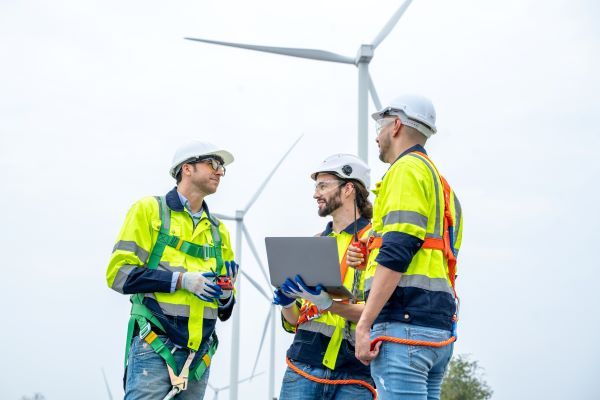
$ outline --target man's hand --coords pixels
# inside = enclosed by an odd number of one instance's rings
[[[354,268],[361,266],[365,260],[364,256],[360,249],[357,247],[350,245],[347,251],[347,265],[348,265]],[[366,238],[361,238],[359,241],[366,244],[368,239]]]
[[[315,289],[311,289],[305,284],[300,275],[296,275],[295,279],[292,281],[289,277],[284,283],[281,288],[285,295],[292,298],[303,298],[315,304],[320,311],[326,310],[331,307],[333,301],[329,294],[327,293],[322,285],[317,285]]]
[[[277,288],[274,292],[274,295],[273,304],[282,306],[284,308],[289,308],[293,306],[295,302],[295,299],[287,296],[282,290],[281,288]]]
[[[365,365],[369,365],[372,360],[378,356],[379,352],[382,342],[378,342],[373,350],[370,349],[370,328],[366,326],[359,321],[356,327],[355,336],[356,334],[355,349],[355,355],[358,360]]]
[[[211,302],[220,297],[223,293],[220,287],[214,283],[216,276],[215,272],[207,272],[203,273],[199,272],[187,272],[183,274],[181,287],[189,292],[194,294],[201,299],[208,302]]]

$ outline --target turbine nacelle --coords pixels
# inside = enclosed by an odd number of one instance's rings
[[[360,63],[369,63],[372,59],[374,55],[374,46],[369,44],[362,44],[358,50],[355,60],[355,65],[358,65]]]

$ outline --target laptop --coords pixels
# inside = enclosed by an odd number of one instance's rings
[[[342,299],[353,298],[352,294],[343,284],[341,279],[339,255],[335,237],[266,237],[265,241],[271,284],[275,287],[280,287],[289,276],[292,280],[296,275],[300,275],[306,284],[311,287],[321,284],[334,299]]]

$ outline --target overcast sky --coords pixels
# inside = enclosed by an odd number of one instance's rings
[[[48,400],[107,399],[100,368],[105,368],[115,398],[121,397],[122,356],[129,310],[128,298],[106,288],[105,269],[118,231],[129,207],[142,196],[166,193],[174,184],[167,171],[175,148],[190,137],[209,140],[231,150],[236,158],[216,194],[207,199],[211,210],[230,214],[245,205],[269,171],[299,135],[304,135],[245,218],[263,259],[265,235],[312,235],[328,221],[317,216],[309,173],[325,156],[340,152],[356,153],[357,71],[352,65],[332,64],[213,46],[182,40],[186,36],[280,46],[318,48],[354,57],[360,43],[370,43],[401,2],[397,0],[363,1],[176,1],[0,1],[0,177],[2,184],[2,301],[0,398],[9,400],[40,391]],[[459,261],[458,289],[463,303],[456,354],[469,354],[482,365],[496,399],[599,399],[600,350],[596,344],[600,328],[596,244],[600,219],[597,212],[600,140],[597,125],[600,102],[600,7],[596,1],[538,0],[474,1],[415,0],[392,33],[377,50],[369,69],[383,103],[406,91],[430,96],[438,111],[438,134],[428,142],[428,151],[459,195],[464,209],[464,239]],[[269,304],[246,281],[242,281],[240,379],[250,374]],[[228,385],[231,321],[218,326],[222,343],[211,370],[212,385]],[[293,337],[277,328],[276,380],[278,393],[284,369],[284,354]],[[244,399],[267,398],[267,373],[239,387]],[[369,122],[369,157],[374,182],[387,170],[377,157],[373,123]],[[247,246],[243,246],[242,268],[268,289]],[[269,368],[266,345],[257,370]]]

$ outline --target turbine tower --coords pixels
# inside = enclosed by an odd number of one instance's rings
[[[271,171],[244,209],[236,211],[235,216],[230,216],[217,213],[214,214],[218,219],[236,221],[236,250],[235,255],[239,264],[242,265],[242,242],[245,239],[253,254],[253,255],[259,266],[268,288],[270,288],[270,282],[265,269],[261,261],[251,236],[248,231],[244,223],[244,217],[248,211],[258,198],[274,174],[285,159],[301,139],[303,135],[300,135]],[[232,319],[232,339],[230,365],[230,399],[237,400],[238,396],[239,368],[239,356],[240,312],[241,300],[240,291],[241,275],[236,281],[238,303],[234,309]],[[275,305],[271,304],[265,327],[270,320],[272,324],[272,339],[270,351],[269,390],[269,399],[274,398],[274,378],[275,324],[277,309]],[[259,292],[270,303],[272,303],[272,295],[267,293],[261,286],[244,271],[242,266],[241,273]],[[261,348],[264,338],[264,332],[261,341]],[[255,368],[252,372],[252,376],[254,376]]]
[[[186,37],[185,39],[195,41],[250,50],[323,61],[355,65],[358,69],[358,155],[363,161],[368,162],[368,95],[369,91],[376,108],[380,109],[381,105],[369,72],[369,64],[373,58],[375,50],[390,33],[413,0],[406,0],[393,15],[371,43],[360,45],[355,58],[326,51],[314,49],[277,47],[217,41],[199,38]]]

